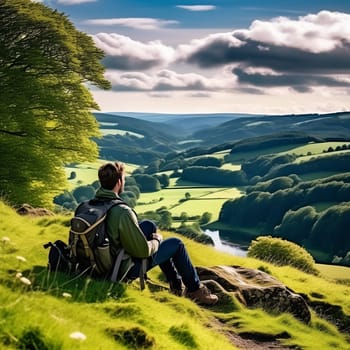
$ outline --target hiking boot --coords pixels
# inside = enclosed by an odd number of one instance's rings
[[[177,296],[181,296],[183,295],[183,291],[182,284],[181,280],[176,280],[175,282],[171,281],[169,282],[170,288],[170,292],[175,295]]]
[[[218,300],[218,298],[216,295],[211,293],[210,291],[205,285],[201,284],[199,288],[196,291],[192,292],[186,292],[186,296],[194,301],[199,304],[212,305],[216,304]]]
[[[170,292],[175,295],[178,296],[182,296],[183,294],[183,290],[181,289],[176,289],[170,288]]]

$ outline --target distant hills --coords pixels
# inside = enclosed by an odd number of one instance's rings
[[[242,139],[266,135],[281,132],[295,132],[302,133],[325,140],[339,140],[348,139],[350,135],[350,112],[326,114],[321,115],[317,114],[297,115],[267,116],[259,116],[242,118],[238,118],[228,121],[217,126],[197,131],[192,136],[192,138],[205,140],[206,144],[215,145],[219,142],[229,142]]]
[[[221,114],[179,114],[124,113],[99,113],[94,113],[104,135],[102,139],[96,140],[100,148],[100,156],[106,159],[118,159],[139,164],[145,164],[163,157],[169,153],[187,151],[194,148],[209,148],[226,144],[231,145],[242,140],[280,133],[295,133],[323,141],[335,141],[348,140],[350,135],[350,112],[343,112],[327,114],[279,115]]]
[[[123,112],[121,113],[112,113],[113,115],[117,115],[131,117],[138,119],[145,120],[152,122],[165,123],[163,124],[169,125],[176,128],[176,130],[181,130],[183,136],[189,136],[193,133],[200,130],[209,128],[214,127],[226,122],[234,119],[247,117],[251,118],[259,115],[250,114],[228,113],[195,114],[169,114],[137,113],[133,113]]]

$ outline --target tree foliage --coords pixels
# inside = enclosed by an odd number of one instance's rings
[[[204,167],[210,166],[217,167],[221,167],[223,163],[223,160],[219,158],[211,156],[204,156],[206,157],[202,157],[195,159],[191,165],[192,166],[206,166]]]
[[[209,223],[212,218],[212,213],[208,212],[204,212],[201,216],[199,220],[199,222],[201,225],[205,225],[205,224]]]
[[[341,202],[350,200],[350,185],[348,175],[346,174],[342,177],[330,177],[313,181],[309,181],[301,182],[290,188],[282,189],[272,193],[263,191],[257,191],[251,192],[244,196],[225,202],[221,209],[220,216],[220,220],[226,223],[253,227],[260,226],[265,232],[272,232],[275,226],[281,224],[282,219],[288,210],[297,210],[300,208],[326,201]]]
[[[212,185],[231,186],[238,186],[245,185],[246,181],[245,174],[240,171],[233,171],[225,169],[221,169],[216,167],[210,166],[206,167],[200,166],[192,166],[184,169],[182,173],[181,179],[185,181],[190,181],[208,184]]]
[[[169,176],[167,174],[163,173],[164,174],[156,175],[156,176],[160,183],[162,188],[165,188],[169,186],[170,182]]]
[[[203,233],[198,222],[193,223],[189,225],[187,225],[183,222],[175,231],[180,234],[193,240],[199,242],[206,244],[213,244],[212,238]]]
[[[335,172],[350,172],[350,152],[345,152],[347,153],[342,153],[331,155],[314,157],[308,160],[303,161],[299,163],[292,163],[282,164],[278,166],[273,167],[263,178],[263,180],[266,180],[282,176],[287,176],[291,174],[295,174],[300,175],[315,172],[329,171],[330,168]]]
[[[273,193],[279,190],[290,188],[294,186],[298,183],[300,182],[300,178],[296,175],[289,175],[291,176],[278,177],[271,180],[266,181],[257,183],[256,185],[248,187],[246,191],[248,193],[255,191],[261,191]]]
[[[349,232],[350,222],[350,202],[343,203],[331,207],[323,212],[313,226],[310,239],[313,246],[324,251],[326,251],[333,255],[345,256],[350,249],[350,236]]]
[[[160,183],[157,177],[155,176],[148,175],[144,174],[139,174],[141,175],[135,175],[133,176],[136,181],[138,186],[139,186],[141,192],[152,192],[159,191],[161,188]]]
[[[89,185],[81,185],[83,186],[76,187],[72,192],[72,194],[76,201],[78,203],[94,198],[95,194],[95,190],[93,186]]]
[[[274,230],[274,236],[278,236],[301,245],[305,243],[309,237],[314,223],[318,220],[318,215],[314,207],[310,206],[306,206],[294,211],[289,209],[284,216],[280,225],[276,226]]]
[[[64,14],[59,13],[39,3],[35,3],[28,0],[0,0],[0,144],[1,148],[0,161],[2,165],[0,172],[0,185],[1,193],[11,203],[29,202],[33,205],[50,205],[55,194],[62,192],[66,184],[66,178],[63,167],[65,163],[89,161],[94,160],[98,153],[97,146],[90,138],[100,135],[96,120],[91,113],[91,109],[99,109],[85,83],[89,83],[105,89],[111,86],[103,77],[104,69],[100,62],[103,57],[103,52],[95,47],[91,37],[77,30]]]
[[[164,210],[160,212],[160,218],[158,224],[158,225],[160,229],[164,229],[166,230],[171,228],[172,222],[172,217],[170,212],[166,210]]]
[[[99,180],[95,180],[92,184],[88,185],[83,185],[75,187],[70,193],[66,190],[58,195],[54,197],[53,202],[58,205],[70,210],[75,210],[79,203],[85,200],[91,199],[95,197],[95,192],[100,186]],[[133,177],[127,176],[125,179],[125,184],[124,191],[121,195],[121,198],[131,207],[135,207],[140,196],[140,190],[137,185],[135,180]]]
[[[292,242],[278,238],[274,238],[267,236],[260,236],[250,244],[248,251],[248,257],[252,257],[278,265],[282,266],[285,265],[290,265],[296,268],[309,273],[317,274],[317,271],[315,267],[315,262],[311,255],[303,248]]]
[[[263,176],[276,167],[293,162],[297,156],[288,154],[283,155],[269,154],[267,155],[263,155],[253,159],[247,161],[242,164],[242,169],[246,174],[249,179],[255,176]]]
[[[235,228],[258,229],[260,234],[272,234],[304,246],[311,250],[318,255],[318,261],[331,262],[334,256],[344,257],[350,249],[350,242],[347,228],[350,224],[350,172],[316,180],[300,182],[290,188],[282,189],[272,193],[263,191],[253,191],[244,196],[225,202],[221,209],[219,216],[219,221],[234,226]],[[253,187],[266,190],[273,182],[273,180],[258,184]]]

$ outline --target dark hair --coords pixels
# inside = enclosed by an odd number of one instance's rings
[[[112,163],[107,163],[101,166],[98,171],[98,175],[101,186],[102,187],[109,190],[112,190],[115,186],[118,180],[121,180],[124,173],[125,167],[124,163],[119,162],[116,162]]]

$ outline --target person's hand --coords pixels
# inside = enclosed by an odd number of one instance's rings
[[[152,239],[156,240],[160,243],[163,239],[163,236],[159,233],[153,233],[152,235]]]

